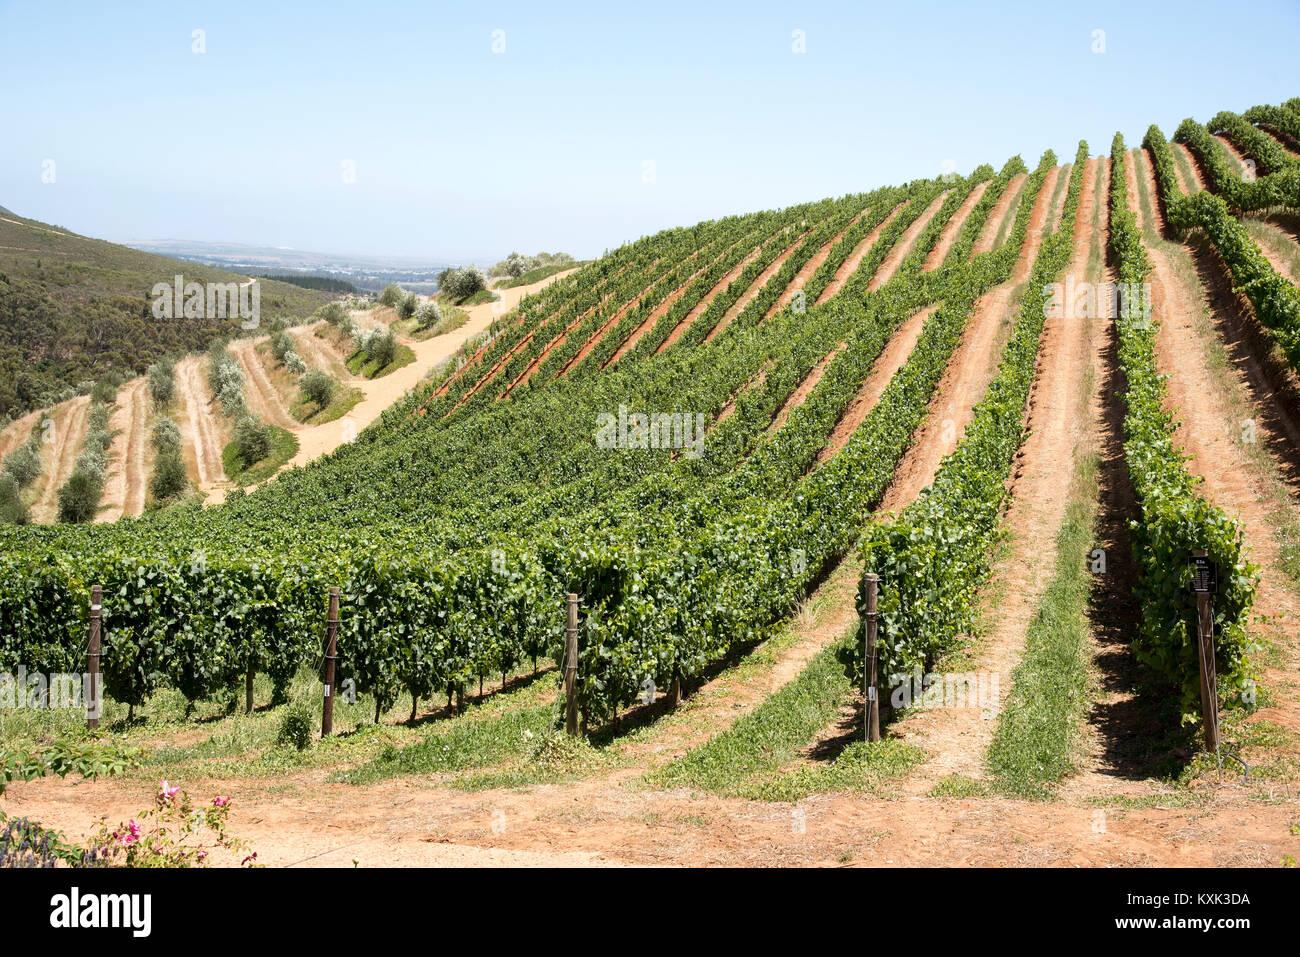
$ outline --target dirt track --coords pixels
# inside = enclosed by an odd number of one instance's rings
[[[893,278],[904,261],[911,252],[921,234],[937,214],[948,194],[944,192],[935,198],[907,228],[886,255],[867,286],[868,291],[875,291]]]
[[[1020,195],[1027,179],[1027,174],[1021,173],[1011,177],[990,214],[980,234],[972,248],[972,256],[992,250],[1002,226],[1008,216],[1014,216],[1013,210],[1018,208]]]
[[[115,521],[124,515],[135,517],[143,512],[148,484],[148,455],[151,448],[149,425],[151,414],[151,401],[146,378],[141,377],[129,381],[118,390],[117,408],[109,419],[109,431],[115,435],[110,450],[110,471],[101,503],[104,507],[97,517],[96,521]]]
[[[264,340],[260,338],[231,340],[228,350],[236,359],[243,371],[245,379],[245,399],[250,411],[261,421],[290,430],[295,429],[299,424],[290,414],[284,398],[268,376],[265,365],[256,348],[257,344]]]
[[[942,231],[938,241],[928,256],[921,271],[931,271],[942,265],[968,217],[988,189],[990,182],[986,180],[977,185],[970,193]]]
[[[0,432],[0,461],[27,441],[33,428],[44,414],[40,409],[26,414],[13,421]]]
[[[1001,349],[1014,321],[1019,299],[1018,289],[1028,278],[1041,241],[1049,202],[1060,167],[1049,171],[1035,200],[1026,235],[1009,280],[984,295],[977,303],[953,358],[943,376],[915,442],[896,472],[882,503],[883,511],[898,510],[932,482],[943,457],[951,452],[960,440],[976,406],[995,374]]]
[[[1255,348],[1244,333],[1254,321],[1203,240],[1194,239],[1179,263],[1157,244],[1147,243],[1153,269],[1150,280],[1154,315],[1158,320],[1157,367],[1167,378],[1169,406],[1181,423],[1173,435],[1177,445],[1189,454],[1188,470],[1202,478],[1201,493],[1243,524],[1248,557],[1260,565],[1261,573],[1254,612],[1266,618],[1254,626],[1277,642],[1286,667],[1265,667],[1265,680],[1278,689],[1279,705],[1257,714],[1300,732],[1299,650],[1293,624],[1300,616],[1300,598],[1287,582],[1275,533],[1280,524],[1300,514],[1300,421],[1269,383]],[[1140,210],[1143,223],[1160,233],[1166,227],[1158,205]],[[1154,196],[1154,174],[1143,156],[1136,173],[1146,178],[1148,191]],[[1222,360],[1217,358],[1222,342],[1228,344]]]
[[[821,246],[799,270],[786,288],[768,310],[764,317],[769,318],[778,313],[792,302],[797,294],[802,290],[809,280],[826,261],[831,251],[849,229],[870,211],[868,207],[855,215],[847,226]]]
[[[1011,501],[1003,523],[1010,533],[1010,546],[993,569],[990,592],[999,595],[993,628],[972,647],[970,671],[998,676],[1001,707],[1012,686],[1012,673],[1022,655],[1029,624],[1054,569],[1049,553],[1065,515],[1078,452],[1092,431],[1093,421],[1088,412],[1090,366],[1101,321],[1082,302],[1068,303],[1044,324],[1034,382],[1028,402],[1028,434],[1016,459]],[[984,759],[997,724],[980,708],[943,708],[917,711],[898,723],[900,736],[923,747],[933,757],[909,776],[905,787],[911,794],[924,794],[946,775],[959,774],[978,779],[984,776]],[[1074,253],[1065,275],[1081,290],[1100,280],[1100,265],[1104,260],[1104,232],[1093,229],[1097,160],[1088,160],[1083,177],[1074,232]],[[1090,253],[1098,267],[1089,271]]]
[[[797,236],[755,279],[749,288],[737,299],[705,337],[704,342],[710,342],[725,330],[728,325],[732,322],[759,293],[763,288],[780,270],[806,237],[806,232]]]
[[[817,464],[826,462],[842,449],[876,404],[896,372],[908,361],[926,323],[939,307],[935,304],[919,312],[901,324],[895,331],[874,363],[872,369],[843,413],[817,457]]]
[[[466,309],[469,317],[464,325],[448,333],[425,340],[406,343],[416,355],[416,361],[381,378],[372,380],[359,379],[353,384],[364,392],[364,398],[349,413],[336,421],[314,426],[300,427],[295,431],[299,441],[299,450],[288,466],[305,464],[349,441],[418,383],[435,366],[451,358],[465,341],[485,331],[499,312],[514,309],[523,296],[536,291],[569,274],[570,270],[549,277],[537,283],[499,291],[501,303],[483,303]]]
[[[879,239],[881,232],[900,214],[906,203],[894,208],[883,221],[874,228],[858,245],[839,267],[831,280],[816,301],[819,305],[836,296],[846,281],[859,269],[862,262]]]
[[[38,481],[38,497],[30,510],[32,522],[52,524],[57,516],[58,502],[57,493],[72,473],[86,430],[90,401],[89,396],[79,396],[54,408],[49,416],[53,424],[51,432],[53,442],[43,446],[42,473]]]
[[[207,382],[207,358],[202,356],[187,356],[175,365],[176,399],[182,412],[178,424],[181,428],[183,453],[191,479],[202,491],[210,492],[226,481],[222,459],[222,454],[226,441],[222,422],[214,405]]]

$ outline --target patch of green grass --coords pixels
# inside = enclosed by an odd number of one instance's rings
[[[1001,248],[1005,243],[1014,224],[1021,196],[1029,179],[1024,179],[1017,189],[1008,210],[1008,214],[1004,217],[996,235],[992,248],[996,250]]]
[[[1300,246],[1290,240],[1277,229],[1255,218],[1246,217],[1241,220],[1248,233],[1262,251],[1267,250],[1282,262],[1284,274],[1293,282],[1300,280]]]
[[[356,375],[369,379],[375,379],[380,378],[414,362],[416,357],[413,351],[406,345],[398,344],[394,359],[385,366],[379,367],[375,361],[369,359],[363,351],[358,350],[349,357],[346,364],[349,371]]]
[[[523,671],[512,677],[510,684],[448,718],[439,707],[412,723],[373,723],[374,703],[370,695],[335,699],[333,737],[319,739],[322,690],[319,677],[305,668],[289,683],[285,704],[269,706],[272,688],[269,677],[255,675],[255,711],[244,715],[243,688],[191,703],[173,689],[158,690],[128,722],[126,706],[108,696],[98,736],[86,731],[84,711],[76,709],[0,709],[0,746],[97,739],[146,751],[138,767],[124,773],[127,778],[189,781],[202,778],[272,779],[291,772],[312,769],[335,770],[374,762],[398,749],[465,724],[495,720],[506,712],[538,708],[554,693],[545,673],[530,681]],[[307,707],[314,732],[311,743],[304,751],[276,742],[287,709]],[[409,715],[412,702],[404,694],[386,714]],[[473,740],[475,736],[460,731],[452,740]],[[461,762],[474,764],[467,755]]]
[[[619,763],[616,756],[580,737],[572,738],[552,727],[535,736],[524,739],[526,747],[515,751],[515,760],[507,766],[479,773],[457,776],[446,782],[449,786],[468,791],[502,788],[515,788],[544,783],[560,783],[613,767]]]
[[[1087,806],[1099,808],[1118,808],[1122,810],[1142,810],[1154,808],[1197,808],[1210,802],[1211,795],[1184,789],[1137,796],[1121,795],[1091,797],[1082,802]]]
[[[986,782],[973,779],[963,775],[954,774],[943,777],[929,792],[928,796],[938,798],[957,798],[986,797],[989,793],[989,787]]]
[[[1185,151],[1171,143],[1171,151],[1173,155],[1175,164],[1178,168],[1187,191],[1192,192],[1197,192],[1197,181],[1191,160]]]
[[[467,312],[454,306],[443,306],[442,311],[442,320],[425,329],[418,328],[414,319],[404,320],[393,325],[394,330],[416,341],[424,341],[453,331],[463,326],[468,320],[469,316]]]
[[[720,793],[735,794],[756,777],[772,774],[797,757],[797,749],[805,745],[836,716],[841,702],[852,689],[837,655],[842,645],[857,633],[856,625],[849,636],[818,653],[798,676],[725,731],[680,758],[646,775],[646,784],[658,787],[691,786]]]
[[[223,450],[222,457],[225,474],[231,481],[240,486],[258,483],[274,475],[280,468],[297,454],[299,446],[297,438],[285,429],[274,425],[268,425],[271,436],[271,451],[268,456],[256,462],[245,463],[235,442],[228,443]]]
[[[497,294],[488,289],[483,289],[459,300],[449,293],[439,293],[436,297],[439,306],[445,310],[451,307],[469,307],[485,303],[495,302],[501,297]]]
[[[1100,459],[1092,453],[1079,461],[1065,518],[1058,533],[1054,573],[1028,626],[1024,656],[1012,675],[1012,687],[988,753],[988,765],[1001,790],[1023,797],[1050,797],[1049,787],[1074,768],[1081,724],[1089,699],[1089,632],[1086,615],[1092,582],[1086,556],[1094,540],[1095,494]]]
[[[401,748],[389,746],[364,766],[338,774],[337,780],[363,785],[394,777],[427,775],[487,767],[528,752],[536,741],[548,735],[553,725],[555,710],[550,704],[510,710],[483,720],[451,722],[434,730],[421,741]]]
[[[337,420],[357,405],[364,397],[364,392],[356,387],[341,386],[336,388],[329,404],[325,407],[321,407],[301,393],[289,411],[297,421],[306,424],[318,425]]]
[[[848,745],[833,761],[825,763],[801,763],[773,777],[744,784],[736,789],[736,795],[756,800],[793,802],[814,793],[833,791],[865,792],[888,797],[885,785],[900,780],[925,760],[925,753],[920,747],[897,738],[885,738],[877,742],[856,741]]]
[[[1044,222],[1045,230],[1050,231],[1055,230],[1058,210],[1063,208],[1064,198],[1063,198],[1069,182],[1072,164],[1063,164],[1060,169]]]
[[[542,266],[527,272],[517,278],[496,281],[495,288],[500,289],[514,288],[535,283],[558,273],[586,265],[586,261],[563,264],[553,264]]]

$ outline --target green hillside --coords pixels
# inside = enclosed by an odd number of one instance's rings
[[[171,282],[177,274],[199,282],[243,282],[246,276],[136,250],[21,217],[0,207],[0,366],[0,417],[17,415],[67,395],[67,391],[114,368],[136,375],[163,353],[202,350],[215,338],[238,330],[238,320],[156,319],[151,312],[151,290],[156,282]],[[260,303],[264,322],[280,316],[307,316],[329,299],[326,293],[263,279]]]

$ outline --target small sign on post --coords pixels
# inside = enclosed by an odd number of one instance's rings
[[[91,589],[87,654],[88,687],[86,696],[87,718],[87,729],[93,731],[98,730],[103,698],[100,673],[102,618],[102,586],[94,585]]]
[[[340,589],[332,586],[329,591],[326,642],[324,662],[324,681],[322,723],[322,738],[332,735],[332,728],[336,657],[337,632],[339,621],[339,603]]]
[[[1192,553],[1191,560],[1193,571],[1192,587],[1197,599],[1197,642],[1201,696],[1206,746],[1216,754],[1216,763],[1220,766],[1216,661],[1213,632],[1214,626],[1212,595],[1217,591],[1217,569],[1205,549],[1197,549]]]
[[[566,642],[564,682],[566,698],[566,733],[574,738],[578,735],[578,715],[577,684],[578,656],[578,595],[569,593],[566,600]]]
[[[878,622],[877,608],[879,576],[874,573],[865,573],[863,580],[864,606],[863,618],[864,630],[864,693],[865,703],[864,724],[865,740],[869,742],[880,741],[877,662],[876,649]]]

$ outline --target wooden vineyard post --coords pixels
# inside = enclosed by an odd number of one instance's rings
[[[880,740],[878,688],[876,644],[878,624],[878,613],[877,609],[879,576],[874,573],[866,573],[863,580],[865,604],[863,616],[864,628],[864,691],[865,707],[864,722],[865,740],[875,742]]]
[[[578,595],[569,593],[566,600],[567,610],[565,665],[564,681],[566,700],[566,733],[570,736],[578,736],[577,672],[578,658]]]
[[[324,664],[324,689],[322,723],[322,738],[330,736],[332,732],[334,689],[336,664],[336,651],[340,588],[330,587],[327,622],[326,650]]]
[[[1219,748],[1218,709],[1216,664],[1213,631],[1213,616],[1212,595],[1217,586],[1216,570],[1209,560],[1206,549],[1195,549],[1192,554],[1192,562],[1194,567],[1193,586],[1197,601],[1197,640],[1201,698],[1206,746],[1215,753],[1217,763],[1221,766]]]
[[[91,591],[87,656],[88,686],[86,690],[87,720],[87,729],[93,731],[98,730],[103,699],[100,675],[102,616],[102,585],[93,585]]]

